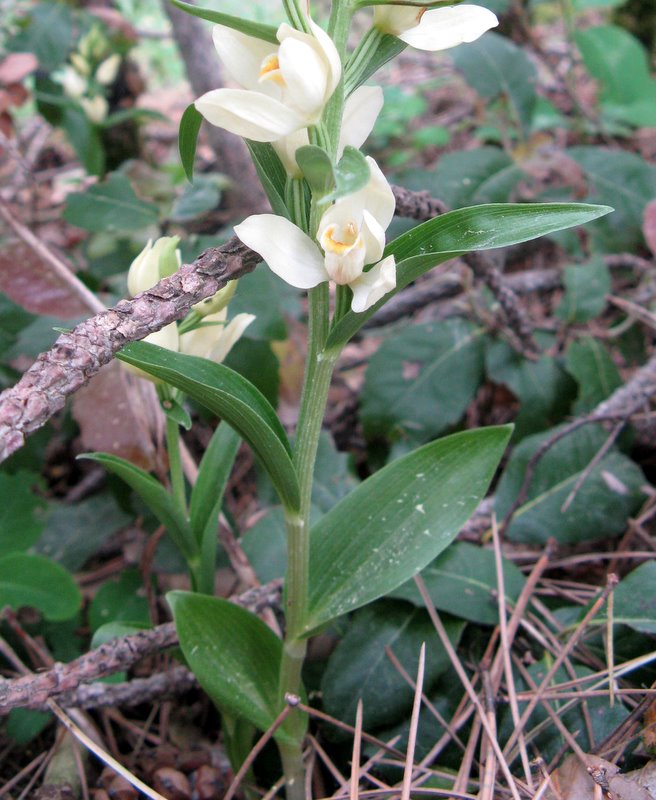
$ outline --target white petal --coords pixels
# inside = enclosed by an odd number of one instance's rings
[[[298,166],[295,156],[297,150],[301,147],[309,144],[309,138],[307,128],[303,128],[272,143],[273,147],[278,155],[288,175],[293,178],[302,178],[302,172]]]
[[[357,313],[365,311],[372,306],[388,293],[396,287],[396,269],[394,256],[390,256],[374,266],[369,272],[364,273],[350,285],[353,292],[352,310]]]
[[[321,252],[312,240],[299,228],[283,217],[268,214],[250,216],[245,221],[234,228],[235,234],[249,247],[261,255],[272,271],[292,286],[303,289],[311,288],[329,279]]]
[[[392,5],[379,5],[374,7],[374,26],[383,32],[397,36],[410,28],[416,27],[424,9],[413,7],[408,7]]]
[[[255,90],[259,88],[259,77],[262,61],[269,55],[277,50],[276,45],[242,33],[233,29],[220,25],[216,25],[213,30],[213,41],[220,59],[232,79],[245,88]]]
[[[485,8],[474,5],[461,5],[428,10],[421,18],[419,25],[404,32],[399,35],[402,40],[413,47],[424,50],[435,51],[451,48],[466,42],[474,41],[491,28],[499,24],[494,13]]]
[[[274,141],[295,131],[304,126],[304,120],[294,111],[277,100],[254,91],[234,89],[217,89],[206,93],[195,101],[196,108],[208,122],[238,135],[255,141],[268,142]]]
[[[370,264],[376,262],[381,258],[385,247],[385,230],[378,222],[374,216],[365,210],[363,214],[363,223],[361,229],[361,235],[365,245],[366,254],[364,264]]]
[[[286,88],[284,99],[309,121],[316,122],[320,117],[326,97],[328,78],[326,64],[317,48],[312,46],[305,41],[300,41],[293,37],[288,37],[281,44],[279,50],[279,61],[281,73],[285,82]]]
[[[255,315],[243,313],[235,316],[223,330],[221,335],[212,349],[210,357],[215,363],[222,363],[225,359],[232,348],[241,337],[246,329],[255,319]]]
[[[374,159],[368,156],[366,159],[370,168],[370,181],[361,191],[363,195],[363,204],[367,211],[372,214],[385,231],[388,227],[394,215],[396,203],[393,193],[384,175]]]
[[[328,82],[326,100],[328,100],[341,80],[342,70],[339,54],[331,38],[324,32],[322,28],[309,18],[309,26],[320,47],[328,68]]]
[[[359,149],[370,134],[384,102],[382,87],[361,86],[352,93],[346,101],[343,114],[338,151],[338,158],[342,155],[344,148],[350,146]]]
[[[353,223],[358,230],[360,230],[362,223],[364,207],[363,203],[364,197],[362,191],[341,197],[337,200],[325,211],[320,220],[318,230],[317,238],[320,242],[328,227],[333,225],[340,229],[345,228],[349,223]]]

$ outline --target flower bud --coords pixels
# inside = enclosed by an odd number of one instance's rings
[[[108,110],[108,103],[105,97],[101,95],[97,95],[92,98],[82,97],[78,101],[84,111],[86,116],[91,123],[98,124],[102,123],[107,116]]]
[[[127,282],[130,295],[134,296],[151,288],[163,278],[173,274],[178,270],[181,264],[181,258],[177,247],[181,238],[177,236],[161,237],[154,243],[150,240],[138,256],[134,260],[129,268]]]
[[[74,68],[80,75],[85,76],[89,75],[90,71],[89,63],[85,57],[79,53],[75,52],[70,55],[70,61]]]
[[[425,8],[417,7],[394,5],[378,5],[374,7],[374,24],[381,32],[397,36],[405,31],[418,25],[423,14],[426,10]]]
[[[238,281],[234,280],[228,282],[224,287],[211,296],[192,306],[192,309],[202,317],[219,312],[226,308],[236,291]]]
[[[83,96],[87,88],[87,79],[70,66],[65,66],[58,75],[59,82],[63,88],[65,94],[69,97],[77,100]]]
[[[121,56],[115,53],[100,63],[95,73],[95,80],[102,85],[110,85],[115,79],[119,69],[121,61]]]
[[[225,307],[222,311],[206,316],[200,326],[180,336],[180,351],[187,354],[209,359],[217,363],[222,363],[245,330],[256,317],[250,314],[238,314],[230,322],[226,323],[227,311]]]

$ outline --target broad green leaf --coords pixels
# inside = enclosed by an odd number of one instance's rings
[[[274,409],[278,404],[278,394],[280,386],[280,363],[276,354],[273,350],[270,342],[253,339],[245,335],[235,344],[223,363],[236,372],[258,389]],[[271,296],[268,301],[273,302]]]
[[[521,404],[515,422],[514,440],[516,441],[525,436],[548,428],[561,421],[569,411],[575,396],[576,386],[557,359],[544,355],[536,361],[526,359],[503,340],[488,340],[486,351],[486,370],[490,381],[507,386]],[[549,346],[550,342],[542,342],[543,346]]]
[[[290,219],[290,213],[284,200],[287,177],[285,169],[271,144],[245,140],[262,186],[275,214]]]
[[[422,643],[426,644],[424,691],[430,692],[436,680],[450,665],[450,660],[439,639],[426,611],[398,601],[382,600],[355,613],[344,637],[330,656],[321,684],[323,707],[325,712],[350,725],[354,724],[358,699],[363,700],[363,728],[370,730],[397,723],[407,715],[412,707],[414,692],[395,667],[385,651],[388,647],[411,676],[415,677],[419,653]],[[464,628],[464,622],[445,618],[445,626],[451,642],[456,647]]]
[[[15,745],[26,745],[37,736],[50,724],[54,721],[52,714],[44,712],[23,708],[14,708],[9,713],[4,729],[6,735]]]
[[[648,54],[642,44],[624,28],[608,25],[576,31],[575,39],[588,71],[601,85],[601,106],[604,111],[620,121],[639,126],[656,126],[656,80],[650,75]]]
[[[185,110],[180,121],[178,143],[181,161],[186,175],[189,181],[193,181],[194,165],[198,135],[203,119],[202,115],[198,111],[192,102]]]
[[[498,588],[494,551],[462,542],[456,541],[422,571],[421,575],[433,603],[437,609],[478,624],[495,625],[499,622],[497,594]],[[504,586],[507,601],[515,603],[525,583],[525,578],[519,569],[510,561],[503,559]],[[424,602],[414,582],[410,581],[391,592],[389,596],[406,600],[423,607]]]
[[[575,160],[585,173],[589,189],[588,199],[597,202],[612,202],[615,212],[607,218],[593,222],[588,229],[595,249],[601,252],[633,252],[644,244],[642,219],[645,205],[656,196],[656,165],[649,163],[636,154],[630,152],[590,146],[581,146],[568,149],[565,153]]]
[[[483,329],[463,320],[454,319],[441,322],[413,326],[391,336],[370,360],[361,397],[361,412],[365,433],[368,437],[393,436],[402,431],[414,441],[424,442],[436,436],[461,418],[483,379]]]
[[[129,181],[123,174],[113,173],[106,180],[91,187],[86,191],[68,195],[63,218],[71,224],[87,230],[96,232],[105,231],[110,232],[115,231],[128,232],[141,229],[157,222],[159,217],[157,207],[138,198]]]
[[[622,579],[614,592],[613,620],[615,624],[626,625],[634,630],[647,634],[656,635],[656,561],[652,560],[643,563]],[[594,623],[604,625],[607,620],[606,606],[604,612],[594,619]]]
[[[313,193],[322,196],[328,194],[335,185],[335,177],[332,160],[324,149],[315,145],[307,145],[297,149],[295,155],[296,161]]]
[[[213,594],[216,559],[218,520],[226,485],[231,472],[240,442],[240,437],[227,423],[222,422],[217,428],[201,460],[197,479],[192,492],[190,504],[190,524],[201,554],[201,591]]]
[[[247,441],[264,465],[283,503],[292,508],[298,508],[299,496],[298,481],[291,460],[291,449],[284,430],[274,410],[261,393],[248,381],[226,366],[204,359],[182,354],[142,342],[136,342],[127,346],[118,354],[118,358],[163,380],[181,390],[227,422]]]
[[[188,522],[183,513],[171,496],[158,480],[130,462],[117,456],[104,453],[88,453],[79,457],[97,461],[108,470],[122,479],[143,501],[166,529],[168,533],[188,562],[198,557],[198,550]]]
[[[310,529],[310,587],[307,612],[301,634],[308,634],[336,618],[392,591],[422,569],[450,544],[484,495],[504,450],[512,429],[506,425],[456,434],[425,446],[385,467],[362,483]]]
[[[398,181],[405,187],[419,191],[428,190],[432,196],[440,198],[449,208],[456,209],[477,204],[504,202],[509,198],[517,183],[522,180],[525,174],[504,151],[496,147],[482,147],[477,149],[444,154],[439,160],[434,170],[414,169],[403,172]]]
[[[644,499],[642,491],[644,477],[637,464],[613,449],[590,471],[567,510],[561,511],[563,504],[594,457],[605,442],[609,434],[599,427],[588,425],[573,432],[553,445],[538,463],[526,501],[516,512],[506,534],[510,540],[543,545],[551,536],[563,544],[597,540],[617,535],[625,530],[627,518],[638,508]],[[496,492],[495,503],[497,518],[502,519],[514,501],[523,482],[528,462],[536,449],[559,429],[552,429],[546,433],[535,435],[524,440],[513,453]]]
[[[590,411],[597,405],[611,395],[613,391],[623,384],[618,370],[610,355],[602,342],[591,337],[586,337],[570,343],[566,355],[566,369],[575,379],[579,387],[579,393],[574,409],[576,416]]]
[[[529,132],[537,96],[535,89],[537,74],[536,68],[523,50],[507,38],[493,32],[489,32],[473,44],[467,44],[454,49],[451,54],[457,68],[463,72],[467,81],[483,98],[490,99],[501,97],[509,104],[514,120],[523,131],[525,136]]]
[[[46,503],[30,490],[30,485],[39,483],[39,475],[21,471],[13,475],[0,473],[0,557],[16,552],[28,550],[39,538],[44,528]]]
[[[355,192],[364,187],[370,179],[370,169],[363,154],[357,148],[346,146],[342,157],[338,163],[335,172],[335,190],[320,200],[323,205]]]
[[[66,133],[77,155],[88,173],[92,175],[103,175],[105,168],[105,151],[98,128],[90,122],[82,110],[78,107],[69,106],[62,109],[61,118],[59,124]]]
[[[176,222],[182,222],[195,219],[204,215],[218,206],[221,198],[221,192],[215,180],[199,177],[192,183],[187,186],[182,196],[177,199],[171,211],[170,219]]]
[[[56,621],[64,620],[74,615],[80,607],[82,599],[81,594],[71,575],[56,563],[44,557],[25,553],[14,553],[0,558],[0,607],[8,606],[15,609],[27,606],[38,609],[47,620]]]
[[[541,204],[492,204],[456,210],[430,220],[401,235],[387,246],[384,256],[395,255],[397,264],[397,287],[368,310],[359,314],[349,311],[332,330],[327,343],[328,347],[339,347],[346,343],[373,314],[392,296],[433,267],[466,252],[513,245],[561,230],[584,224],[613,210],[608,206],[562,203]]]
[[[94,649],[114,639],[118,639],[128,635],[134,634],[152,627],[146,618],[142,623],[134,622],[130,622],[118,619],[103,624],[95,629],[89,648]],[[138,609],[139,615],[143,617],[143,609]]]
[[[277,27],[264,24],[210,9],[203,8],[178,0],[170,0],[176,7],[189,14],[211,22],[237,30],[243,33],[277,45],[278,41],[276,36]]]
[[[588,321],[601,313],[606,305],[606,296],[611,290],[611,278],[609,269],[601,257],[596,257],[584,264],[566,266],[563,272],[563,281],[565,288],[565,294],[561,303],[555,312],[558,317],[570,323],[580,323]]]
[[[172,609],[183,654],[202,687],[219,709],[225,708],[231,715],[244,718],[261,730],[267,730],[275,720],[280,710],[278,703],[279,666],[282,654],[282,643],[266,625],[252,613],[226,600],[191,593],[175,591],[167,594],[167,599]],[[279,729],[276,737],[280,742],[286,739],[284,729]]]
[[[96,593],[90,605],[88,614],[89,624],[94,633],[102,627],[113,622],[129,623],[141,627],[149,627],[151,622],[149,608],[143,583],[143,579],[139,571],[135,569],[130,569],[123,572],[118,580],[110,580],[103,584]]]

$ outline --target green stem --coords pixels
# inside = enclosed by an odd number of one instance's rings
[[[180,453],[180,433],[178,424],[168,416],[166,418],[166,437],[172,493],[174,499],[177,505],[182,509],[184,514],[187,515],[187,504],[185,482]]]
[[[292,26],[301,31],[307,33],[311,33],[307,18],[302,6],[303,0],[283,0],[283,5]]]

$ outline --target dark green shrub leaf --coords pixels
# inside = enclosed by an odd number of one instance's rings
[[[173,221],[182,222],[195,219],[218,207],[221,197],[221,193],[216,181],[198,176],[193,183],[187,186],[183,194],[175,203],[171,212],[170,217]]]
[[[455,542],[423,570],[421,574],[432,601],[437,609],[478,624],[495,625],[499,623],[498,602],[496,598],[498,587],[494,552],[465,542]],[[504,586],[507,601],[515,603],[526,581],[521,572],[511,561],[503,559]],[[423,606],[423,600],[414,582],[410,581],[391,592],[389,596],[408,600],[416,605]]]
[[[368,437],[391,436],[402,431],[414,441],[424,442],[436,436],[461,418],[483,379],[483,329],[463,320],[454,319],[442,322],[413,326],[391,336],[370,360],[361,397],[361,411],[365,432]]]
[[[85,191],[69,195],[63,215],[64,219],[71,224],[87,230],[96,232],[105,231],[109,232],[116,231],[127,232],[141,229],[157,222],[159,217],[157,207],[153,204],[140,200],[135,193],[128,179],[123,174],[113,173],[106,180],[91,187]]]
[[[130,569],[123,572],[118,580],[107,581],[98,590],[89,607],[89,625],[94,633],[102,627],[110,623],[122,623],[137,627],[150,627],[151,622],[148,604],[141,574],[135,569]]]
[[[611,290],[611,278],[609,269],[601,258],[595,258],[585,264],[568,266],[563,269],[563,281],[565,288],[565,294],[561,303],[555,312],[558,317],[570,323],[582,323],[594,318],[602,312],[606,305],[606,296]]]
[[[579,394],[573,410],[576,415],[584,414],[590,411],[597,405],[611,395],[623,382],[616,366],[602,342],[591,337],[586,337],[572,342],[567,350],[566,357],[566,369],[575,379],[579,388]]]
[[[0,552],[0,557],[16,552],[28,550],[39,538],[44,528],[46,503],[31,491],[30,485],[39,482],[39,475],[21,471],[14,475],[0,473]]]
[[[41,556],[22,553],[14,553],[0,558],[0,607],[8,606],[14,609],[27,606],[38,609],[47,620],[56,621],[64,620],[74,615],[80,607],[82,598],[80,592],[71,575],[56,563]]]

